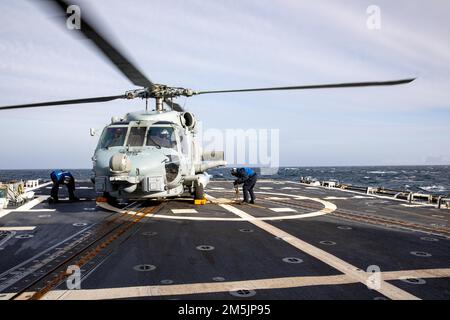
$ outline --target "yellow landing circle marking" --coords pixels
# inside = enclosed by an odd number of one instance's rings
[[[307,213],[295,214],[280,216],[256,217],[253,219],[262,221],[285,220],[302,219],[311,217],[315,217],[325,215],[331,213],[337,209],[336,205],[330,202],[317,198],[313,198],[295,195],[295,200],[309,200],[321,203],[325,207],[318,211]],[[156,214],[152,216],[156,218],[169,219],[183,220],[200,221],[224,221],[228,222],[237,221],[247,221],[241,217],[231,218],[209,217],[199,217],[181,216],[172,214],[170,215],[160,214]],[[124,210],[103,202],[97,202],[97,205],[102,208],[111,211],[122,213],[126,212],[132,215],[136,213],[131,210]],[[262,193],[277,196],[293,196],[286,194],[282,193],[260,192],[258,193]],[[207,195],[207,198],[210,199],[211,197]]]

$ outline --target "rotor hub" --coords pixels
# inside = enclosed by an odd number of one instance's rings
[[[159,98],[166,99],[175,98],[181,96],[189,97],[195,95],[197,92],[191,89],[182,88],[178,87],[170,87],[166,85],[159,84],[155,84],[151,87],[127,91],[125,95],[127,99],[142,98],[153,98],[157,99]]]

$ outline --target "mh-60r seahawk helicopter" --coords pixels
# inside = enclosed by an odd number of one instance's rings
[[[415,79],[408,79],[391,81],[346,83],[229,90],[200,91],[157,84],[149,80],[105,35],[100,33],[93,23],[93,19],[86,18],[84,9],[80,18],[81,28],[73,32],[80,32],[125,76],[136,86],[141,88],[128,91],[120,95],[47,102],[0,107],[0,109],[9,109],[90,103],[111,101],[117,99],[145,99],[146,111],[129,113],[122,117],[113,117],[111,123],[104,128],[93,157],[93,166],[95,190],[111,198],[141,199],[146,198],[162,198],[182,195],[188,192],[198,200],[204,198],[204,189],[209,181],[208,169],[226,165],[223,151],[203,153],[196,132],[197,121],[194,114],[186,111],[172,99],[182,96],[187,97],[204,94],[242,92],[356,87],[396,85],[410,83]],[[61,0],[49,0],[53,9],[64,18],[71,12],[69,6],[75,3]],[[148,111],[148,98],[155,99],[155,110]]]

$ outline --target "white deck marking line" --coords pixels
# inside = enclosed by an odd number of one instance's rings
[[[349,198],[345,197],[339,197],[330,196],[323,198],[326,200],[346,200]]]
[[[171,211],[175,214],[180,214],[193,213],[197,213],[199,212],[195,209],[171,209]]]
[[[0,210],[0,218],[1,218],[7,215],[13,211],[11,210]]]
[[[435,207],[435,205],[429,204],[399,204],[402,206],[407,207],[411,207],[413,208],[418,207],[416,208],[425,207]]]
[[[291,208],[267,208],[270,209],[271,211],[278,212],[297,212],[297,211]]]
[[[269,200],[291,200],[291,198],[287,198],[286,196],[286,198],[278,197],[268,197],[264,199]]]
[[[49,185],[53,183],[51,182],[46,182],[48,183],[44,183],[35,187],[29,188],[25,188],[25,192],[36,190]]]
[[[407,277],[426,278],[445,278],[450,277],[450,268],[442,268],[440,269],[426,269],[410,270],[394,271],[382,272],[382,277],[387,280],[396,280]]]
[[[36,209],[20,210],[17,209],[13,211],[28,212],[54,212],[57,210],[55,209]]]
[[[33,226],[24,226],[22,227],[18,226],[16,227],[0,227],[0,231],[31,231],[35,229],[37,227]]]
[[[318,259],[361,283],[366,284],[368,280],[367,274],[363,271],[358,271],[358,268],[331,254],[308,243],[266,222],[259,220],[247,213],[230,205],[223,205],[219,205],[253,224],[273,235],[281,239],[302,251]],[[380,288],[376,290],[387,297],[394,300],[418,300],[419,298],[395,286],[384,281],[381,281]]]
[[[94,226],[94,223],[67,238],[37,254],[28,259],[9,269],[0,274],[0,278],[2,278],[21,268],[25,266],[34,260],[41,260],[30,268],[28,268],[24,271],[19,273],[14,278],[6,280],[0,284],[0,292],[2,292],[7,288],[11,286],[18,281],[22,279],[32,273],[38,270],[49,262],[44,261],[49,258],[42,259],[41,257],[45,257],[44,255],[61,246],[65,243],[82,234],[86,232]]]
[[[28,202],[22,206],[14,210],[15,211],[22,211],[31,209],[42,202],[49,198],[49,196],[47,195],[45,196],[39,196],[35,199],[32,200]]]
[[[20,211],[26,211],[31,209],[40,203],[46,200],[49,196],[39,196],[39,197],[35,199],[30,201],[23,205],[15,209],[8,210],[4,210],[0,211],[0,218],[1,218],[13,212]]]
[[[212,187],[209,189],[216,190],[223,190],[226,188],[220,187]]]
[[[335,207],[335,205],[330,202],[316,198],[309,197],[293,194],[288,194],[276,192],[260,191],[256,191],[253,193],[258,194],[264,194],[271,195],[289,197],[282,200],[291,200],[289,199],[298,200],[311,200],[316,201],[321,203],[326,207],[328,206],[326,205],[331,205]],[[235,194],[235,191],[230,190],[226,190],[222,192],[231,193]],[[216,190],[209,190],[214,192]]]
[[[0,297],[0,300],[7,300],[11,299],[15,294],[16,296],[16,293],[4,293],[0,294],[5,296]]]
[[[317,198],[313,198],[303,197],[297,196],[300,200],[305,199],[316,201],[324,205],[325,208],[319,211],[307,213],[295,214],[283,216],[273,216],[269,217],[255,218],[263,221],[282,220],[302,219],[305,218],[315,217],[328,214],[336,210],[337,208],[333,203],[322,200]],[[223,221],[227,222],[234,221],[245,221],[245,219],[239,218],[230,218],[208,217],[198,217],[180,216],[157,214],[153,216],[154,218],[171,219],[181,220],[200,221]],[[120,209],[103,202],[96,202],[97,206],[107,210],[122,213],[128,212],[128,214],[135,214],[135,212],[131,210],[126,210]],[[280,195],[286,195],[284,194],[264,192],[261,193]],[[213,198],[212,196],[206,195],[207,198]],[[215,197],[214,200],[218,200]]]
[[[354,196],[351,198],[356,199],[375,199],[374,197],[368,196],[360,196],[356,195],[358,196]]]
[[[336,275],[332,276],[324,276],[318,277],[312,276],[300,277],[250,280],[227,282],[201,283],[157,286],[140,286],[121,288],[85,289],[75,290],[58,290],[52,291],[43,297],[46,300],[51,300],[58,299],[62,294],[66,293],[62,299],[75,300],[87,300],[110,299],[133,298],[155,296],[169,296],[226,292],[244,289],[251,290],[278,289],[307,286],[324,285],[337,285],[355,282],[346,275]]]
[[[307,276],[246,280],[227,282],[201,283],[186,284],[145,286],[124,287],[120,288],[87,289],[75,290],[55,290],[48,293],[43,299],[50,300],[56,299],[83,300],[90,299],[94,300],[105,299],[135,298],[157,296],[170,296],[209,293],[227,292],[232,290],[247,289],[259,290],[268,289],[284,289],[311,286],[336,285],[359,283],[360,282],[346,275],[341,273],[341,275],[321,276]],[[389,281],[398,280],[406,277],[427,278],[446,278],[450,277],[450,269],[421,269],[417,270],[408,270],[381,272],[381,278],[385,281]],[[7,293],[7,295],[13,295],[13,293]],[[365,274],[368,277],[372,274]]]
[[[3,247],[2,246],[16,235],[16,232],[14,231],[10,231],[8,235],[0,241],[0,248],[3,249]]]

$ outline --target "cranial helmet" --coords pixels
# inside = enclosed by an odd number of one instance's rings
[[[163,129],[164,130],[161,130],[159,135],[161,136],[159,137],[169,138],[170,136],[169,130],[165,129]]]

